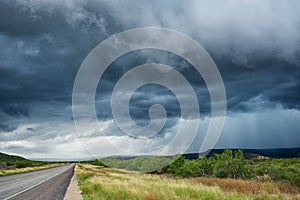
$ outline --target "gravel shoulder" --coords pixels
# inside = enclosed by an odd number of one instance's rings
[[[64,200],[83,200],[83,199],[80,188],[79,188],[76,175],[74,174],[72,178],[68,188],[65,195]]]

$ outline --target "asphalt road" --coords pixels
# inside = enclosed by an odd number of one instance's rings
[[[64,198],[65,193],[70,181],[73,174],[75,164],[68,165],[42,170],[26,173],[19,174],[0,177],[0,199],[3,200],[9,199],[14,200],[18,199],[26,200],[30,200],[34,199],[39,200],[59,200]]]

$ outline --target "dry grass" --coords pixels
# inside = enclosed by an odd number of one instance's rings
[[[159,200],[159,198],[158,194],[149,192],[147,194],[146,192],[143,198],[146,200]]]
[[[244,199],[300,199],[295,193],[285,194],[280,193],[281,190],[279,186],[276,190],[271,189],[273,186],[264,185],[261,190],[260,182],[256,186],[256,182],[250,183],[241,181],[224,179],[224,183],[218,179],[177,179],[161,175],[143,174],[131,172],[123,171],[84,164],[76,165],[75,172],[78,177],[80,187],[83,193],[84,199],[119,199],[155,200],[166,199]],[[249,187],[254,187],[257,189],[246,189]]]
[[[196,178],[192,179],[188,179],[196,183],[201,183],[205,185],[212,186],[219,186],[222,190],[230,192],[234,191],[247,194],[256,194],[265,193],[263,192],[270,194],[279,194],[283,193],[290,194],[300,194],[300,188],[288,182],[279,182],[267,181],[261,182],[257,181],[241,180],[237,180],[226,178],[228,179],[212,178]]]
[[[51,168],[63,165],[65,164],[61,164],[55,163],[56,164],[51,164],[40,166],[33,167],[29,167],[13,169],[8,169],[0,170],[0,176],[4,176],[9,175],[22,173],[34,171],[50,168]]]

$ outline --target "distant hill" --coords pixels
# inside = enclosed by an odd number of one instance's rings
[[[20,156],[12,155],[7,154],[3,153],[0,152],[0,169],[10,169],[21,168],[30,167],[41,166],[46,164],[50,164],[50,162],[36,161],[30,160]]]
[[[15,162],[26,161],[28,160],[20,156],[11,155],[5,154],[0,152],[0,163],[3,162]]]
[[[244,157],[247,158],[255,158],[259,156],[261,156],[273,158],[299,158],[300,156],[300,148],[274,148],[270,149],[241,149],[244,153]],[[215,154],[220,154],[225,150],[223,149],[213,149],[208,153],[202,155],[207,155],[205,156],[210,157],[214,155]],[[197,159],[199,155],[198,153],[190,153],[188,154],[184,154],[183,156],[188,159]],[[234,150],[238,150],[236,149],[231,149]]]
[[[300,158],[300,148],[275,148],[271,149],[239,149],[242,150],[246,159],[259,158]],[[214,155],[215,154],[221,154],[226,149],[212,149],[210,152],[201,154],[197,153],[188,153],[181,155],[187,159],[191,160],[196,159],[205,155],[206,157],[210,157]],[[146,157],[150,157],[153,155],[133,156],[116,155],[114,156],[109,156],[105,158],[112,158],[120,160],[127,160],[136,158],[141,157],[148,158]],[[173,156],[166,156],[164,157],[169,157],[171,158]],[[237,149],[230,149],[233,150],[239,150]]]

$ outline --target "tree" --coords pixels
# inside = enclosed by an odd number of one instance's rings
[[[248,170],[245,164],[245,159],[241,150],[234,151],[227,149],[221,154],[217,155],[215,155],[216,161],[214,168],[215,176],[223,178],[227,178],[227,177],[236,179],[237,178],[243,178],[245,177]]]
[[[234,179],[239,177],[240,178],[244,178],[247,172],[247,169],[245,163],[245,158],[244,158],[242,150],[238,150],[234,152],[234,157],[232,161],[232,168],[231,166],[232,172],[232,178],[234,178]]]
[[[172,173],[176,175],[182,176],[182,170],[184,166],[185,162],[185,161],[184,157],[180,155],[175,161],[170,164],[168,170],[166,170],[170,173]]]

